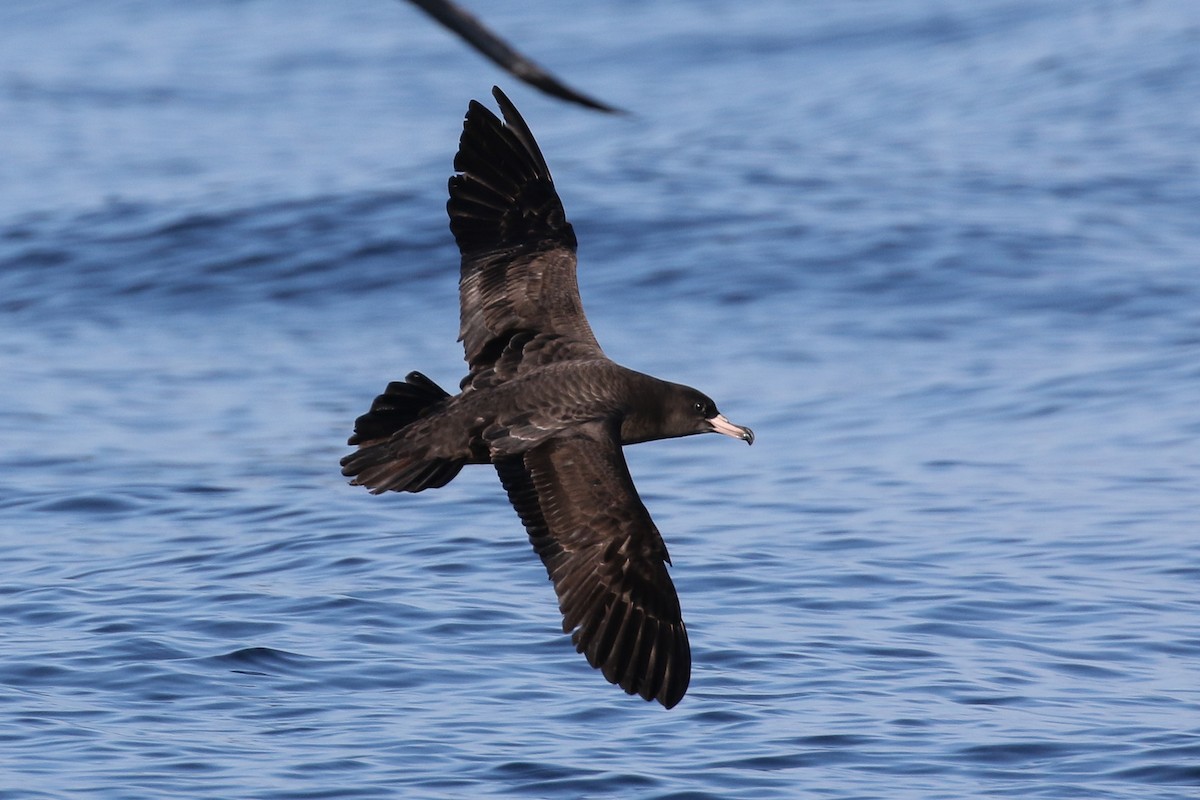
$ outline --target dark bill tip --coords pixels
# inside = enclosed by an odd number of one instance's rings
[[[749,444],[753,444],[755,437],[753,432],[750,428],[736,425],[732,423],[722,415],[719,414],[707,421],[712,427],[713,431],[725,435],[745,441]]]

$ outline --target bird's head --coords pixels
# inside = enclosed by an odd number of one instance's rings
[[[753,444],[754,435],[751,429],[733,424],[719,412],[714,401],[698,390],[678,384],[666,384],[666,391],[659,394],[654,405],[654,413],[637,413],[626,418],[622,431],[622,438],[625,443],[686,436],[704,433],[720,433]]]

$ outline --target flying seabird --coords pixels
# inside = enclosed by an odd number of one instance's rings
[[[727,421],[710,398],[690,387],[658,379],[617,365],[602,352],[584,315],[576,280],[576,239],[535,138],[514,106],[498,88],[492,89],[505,122],[475,100],[470,103],[449,184],[449,224],[461,252],[460,335],[469,369],[454,397],[417,371],[390,385],[356,421],[349,443],[359,448],[341,460],[342,473],[377,494],[386,491],[416,492],[445,485],[467,464],[492,464],[553,582],[566,631],[580,653],[610,681],[628,692],[671,708],[683,698],[690,680],[690,649],[677,595],[666,568],[670,561],[663,539],[638,495],[623,455],[622,445],[715,431],[753,444],[753,431]]]

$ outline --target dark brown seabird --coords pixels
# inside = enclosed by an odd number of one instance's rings
[[[598,346],[583,311],[576,280],[576,240],[536,141],[514,106],[498,88],[492,89],[505,121],[477,102],[470,102],[449,188],[449,224],[461,251],[460,332],[470,370],[453,397],[417,371],[390,385],[356,421],[350,443],[360,449],[341,460],[342,473],[374,493],[443,487],[467,464],[492,463],[556,589],[565,630],[590,664],[627,692],[672,708],[683,698],[690,680],[690,649],[676,591],[665,566],[670,562],[665,544],[635,489],[621,445],[715,431],[753,444],[752,430],[730,423],[707,396],[694,389],[629,370],[611,361]]]

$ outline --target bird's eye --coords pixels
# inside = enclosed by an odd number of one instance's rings
[[[704,402],[696,401],[693,406],[694,410],[702,414],[705,412],[705,406]]]

